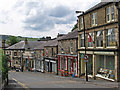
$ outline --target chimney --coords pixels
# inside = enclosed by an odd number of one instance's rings
[[[26,43],[24,44],[28,44],[28,41],[26,37],[24,42]]]
[[[47,40],[51,40],[51,37],[46,37]]]

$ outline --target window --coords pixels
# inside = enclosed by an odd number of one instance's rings
[[[115,70],[115,63],[114,56],[106,56],[106,69]]]
[[[17,52],[14,52],[14,56],[17,56]]]
[[[54,55],[53,48],[51,48],[52,53],[52,57]]]
[[[73,51],[73,43],[70,43],[70,53],[74,52]]]
[[[112,29],[108,29],[107,31],[106,38],[107,42],[107,46],[115,46],[116,45],[115,36],[115,29],[114,28]]]
[[[65,70],[67,70],[67,58],[65,56]]]
[[[93,13],[92,16],[92,26],[97,25],[97,13]]]
[[[84,34],[81,34],[80,38],[81,36],[81,42],[80,43],[81,47],[84,47]]]
[[[98,64],[99,68],[104,68],[104,55],[100,55],[99,58],[99,66]]]
[[[96,34],[96,46],[99,47],[103,47],[103,32],[101,31],[97,31]]]
[[[93,47],[93,33],[89,33],[88,38],[88,47]],[[89,37],[90,39],[89,35],[90,35],[92,40],[91,41],[90,43],[89,41]]]
[[[81,18],[80,21],[80,28],[83,29],[83,18]]]
[[[106,21],[109,22],[114,20],[114,6],[109,6],[111,7],[107,7],[106,10]]]

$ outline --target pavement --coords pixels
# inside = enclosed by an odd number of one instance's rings
[[[71,87],[78,88],[114,88],[118,89],[120,84],[117,82],[113,82],[101,79],[96,79],[96,80],[89,78],[87,83],[86,80],[84,78],[80,78],[66,77],[53,74],[49,73],[33,72],[23,71],[25,72],[20,72],[10,71],[9,74],[9,85],[4,89],[10,89],[12,90],[17,88],[18,89],[24,90],[26,89],[33,88],[37,88],[41,87],[42,88],[69,88],[67,87],[73,88]]]

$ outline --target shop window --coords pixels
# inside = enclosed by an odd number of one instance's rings
[[[67,70],[67,58],[65,56],[65,70]]]
[[[70,58],[68,58],[68,72],[70,72]]]
[[[115,46],[116,45],[115,36],[115,29],[114,28],[112,29],[108,29],[107,32],[106,36],[107,40],[107,46]]]
[[[61,65],[62,61],[61,63],[62,60],[62,57],[60,57],[60,71],[62,66]]]
[[[114,20],[114,6],[109,6],[111,7],[107,7],[106,10],[106,21],[109,22]]]
[[[92,19],[92,26],[93,26],[97,25],[97,13],[92,13],[91,17]]]
[[[100,55],[102,56],[99,56],[99,68],[104,68],[104,55]]]
[[[115,70],[115,61],[114,56],[106,56],[106,69],[113,70]]]
[[[76,73],[77,67],[76,69],[77,65],[76,67],[77,63],[76,65],[76,60],[75,58],[73,63],[74,67],[74,73]]]
[[[84,34],[81,34],[81,42],[80,43],[81,47],[84,47]]]
[[[92,55],[89,55],[89,59],[87,64],[88,74],[91,74],[92,76],[93,72],[93,66]]]
[[[88,38],[88,47],[93,47],[93,33],[89,33]],[[92,40],[91,41],[90,43],[89,41],[89,37],[90,39],[89,35],[90,35]]]
[[[99,47],[103,47],[103,32],[101,31],[97,31],[96,34],[96,46]]]

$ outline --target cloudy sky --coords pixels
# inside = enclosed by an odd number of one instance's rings
[[[41,38],[39,37],[47,36],[51,36],[53,39],[58,33],[62,33],[62,34],[70,32],[77,20],[77,16],[80,15],[75,13],[76,10],[80,10],[84,11],[95,5],[101,1],[102,0],[0,0],[0,34],[11,35],[19,36],[36,37]]]

